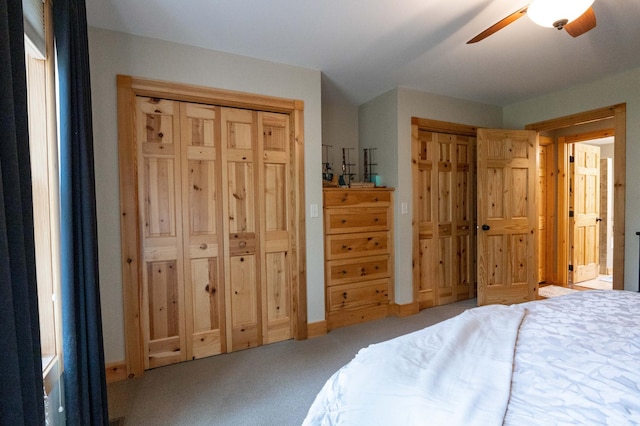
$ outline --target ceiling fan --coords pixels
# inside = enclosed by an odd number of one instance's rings
[[[591,6],[595,0],[534,0],[532,3],[520,9],[504,18],[488,28],[466,43],[470,44],[478,42],[497,32],[520,18],[526,14],[534,23],[546,27],[556,28],[559,30],[565,29],[571,36],[577,37],[587,32],[596,26],[596,21],[595,14]]]

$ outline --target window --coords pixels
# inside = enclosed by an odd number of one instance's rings
[[[27,25],[29,8],[25,0],[25,58],[26,62],[30,149],[34,219],[34,228],[38,298],[42,352],[42,365],[47,391],[58,380],[61,348],[60,311],[56,296],[59,295],[60,278],[58,164],[55,104],[54,67],[49,55],[52,50],[52,36],[48,34],[44,39],[38,39],[38,32],[29,31],[34,25]],[[46,20],[50,15],[50,2],[41,3],[40,13],[42,13],[41,23],[44,29]],[[48,31],[52,26],[46,26]],[[31,12],[31,16],[38,14]],[[43,28],[40,35],[44,35]]]

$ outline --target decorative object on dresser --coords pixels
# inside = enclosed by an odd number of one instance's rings
[[[394,263],[393,236],[393,189],[385,188],[324,188],[325,267],[326,315],[328,329],[344,326],[380,318],[387,316],[393,299],[394,279],[393,267]]]

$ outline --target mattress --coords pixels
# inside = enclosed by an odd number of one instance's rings
[[[353,360],[334,374],[319,392],[304,421],[305,425],[459,425],[640,424],[640,294],[621,291],[584,291],[550,299],[508,306],[492,305],[471,309],[456,317],[422,330],[362,349]]]

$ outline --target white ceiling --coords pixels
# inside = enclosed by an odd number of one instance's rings
[[[323,96],[325,101],[361,104],[397,86],[497,105],[505,105],[640,66],[640,0],[594,0],[597,28],[575,39],[565,32],[536,26],[526,16],[479,43],[467,45],[467,41],[490,25],[527,4],[527,0],[151,0],[86,0],[88,25],[323,71]]]

